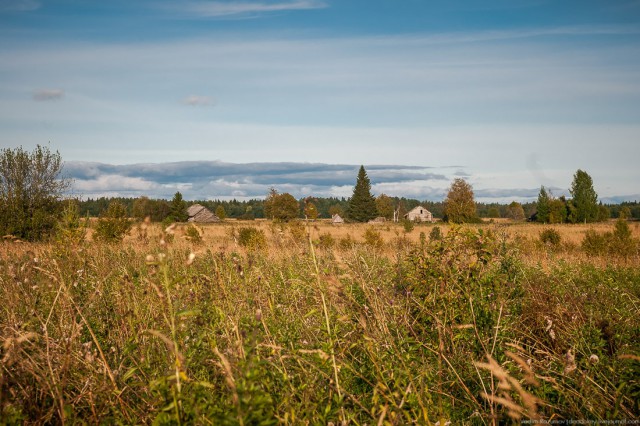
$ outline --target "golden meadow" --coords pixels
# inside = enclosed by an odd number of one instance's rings
[[[370,425],[519,424],[522,419],[567,420],[630,420],[640,417],[640,311],[639,224],[610,222],[587,225],[542,225],[499,221],[477,225],[418,224],[412,227],[394,223],[334,226],[327,222],[226,221],[219,224],[164,227],[151,223],[137,223],[121,243],[94,241],[92,224],[84,235],[60,232],[55,242],[27,244],[8,237],[0,243],[0,320],[1,328],[0,417],[5,424],[275,424]]]

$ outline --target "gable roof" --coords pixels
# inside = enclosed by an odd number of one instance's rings
[[[189,216],[188,221],[193,222],[217,222],[221,220],[213,213],[205,207],[199,204],[195,204],[186,209]]]
[[[191,217],[195,216],[197,213],[204,209],[206,209],[205,207],[199,204],[192,204],[187,210],[187,214]]]
[[[406,215],[410,213],[419,213],[426,214],[430,213],[427,209],[420,205],[418,205],[405,214]]]

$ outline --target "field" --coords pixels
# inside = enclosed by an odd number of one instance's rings
[[[0,243],[0,321],[1,327],[0,418],[7,424],[328,424],[519,424],[518,419],[575,420],[631,420],[640,417],[640,224],[561,225],[549,226],[502,221],[474,226],[416,225],[412,230],[397,224],[333,226],[326,222],[276,224],[266,221],[232,221],[190,228],[182,224],[164,231],[158,224],[137,224],[123,242],[110,244],[93,240],[91,229],[86,242],[63,237],[44,245],[7,240]],[[541,232],[551,229],[558,238],[541,241]],[[582,244],[590,230],[592,245]]]

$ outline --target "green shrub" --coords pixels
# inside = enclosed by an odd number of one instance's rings
[[[131,222],[127,216],[126,207],[121,203],[117,201],[112,201],[109,205],[106,212],[103,212],[103,214],[98,221],[95,231],[95,236],[97,240],[113,243],[122,241],[132,226]]]
[[[606,255],[628,257],[637,254],[638,246],[637,240],[633,240],[631,231],[625,219],[618,219],[615,226],[613,233],[609,232],[599,234],[593,230],[588,230],[582,242],[582,249],[589,255]]]
[[[60,178],[62,167],[62,159],[58,152],[52,153],[49,148],[38,145],[33,152],[27,152],[20,147],[15,149],[5,148],[0,151],[0,235],[10,234],[16,237],[33,241],[42,240],[52,235],[56,230],[56,224],[61,206],[59,202],[70,181]]]
[[[626,257],[637,254],[637,248],[638,244],[637,241],[632,238],[632,233],[626,220],[624,219],[617,219],[614,231],[611,237],[610,248],[611,252]]]
[[[364,241],[366,245],[373,248],[378,249],[382,248],[384,245],[384,241],[382,237],[380,232],[371,227],[370,227],[365,231],[364,236]]]
[[[238,229],[238,242],[241,246],[253,251],[267,248],[267,242],[265,233],[261,230],[253,227],[243,227]]]
[[[411,221],[407,219],[403,219],[402,222],[403,228],[405,233],[410,233],[414,228],[414,223]]]
[[[301,221],[293,220],[288,224],[289,231],[294,241],[299,242],[306,242],[308,237],[307,236],[307,231],[304,224]]]
[[[318,241],[317,246],[321,248],[329,249],[334,247],[335,243],[335,240],[331,234],[327,232],[328,233],[321,234]]]
[[[354,238],[349,234],[347,234],[347,235],[339,240],[338,244],[339,248],[343,250],[347,250],[351,249],[355,246],[356,242]]]
[[[78,203],[74,200],[69,200],[66,203],[56,229],[56,240],[57,242],[66,246],[76,246],[84,242],[86,235],[88,220],[82,220],[79,214]]]
[[[202,243],[203,239],[203,233],[202,229],[193,224],[189,224],[186,229],[185,232],[185,237],[191,242],[195,244],[199,244]]]
[[[555,247],[559,246],[561,242],[561,237],[559,232],[552,228],[548,228],[543,230],[540,234],[540,240],[543,244]]]
[[[594,255],[599,255],[603,254],[607,252],[607,243],[608,237],[604,234],[599,234],[592,229],[586,230],[585,236],[582,242],[582,248],[587,254]]]
[[[429,235],[430,242],[431,241],[437,241],[442,240],[443,236],[443,235],[439,226],[434,226],[431,231]]]

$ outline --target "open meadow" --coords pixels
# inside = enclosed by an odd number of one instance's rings
[[[332,225],[326,222],[227,221],[217,224],[163,228],[158,224],[136,224],[122,243],[95,242],[90,228],[86,241],[62,237],[48,243],[29,243],[8,239],[0,242],[0,321],[1,327],[0,416],[3,424],[370,424],[508,424],[522,419],[587,420],[637,419],[640,415],[640,223],[612,222],[583,225],[543,225],[500,221],[478,225],[418,224],[412,226],[392,223]]]

